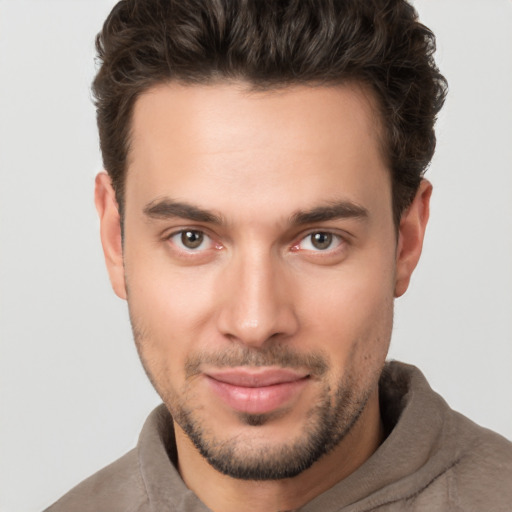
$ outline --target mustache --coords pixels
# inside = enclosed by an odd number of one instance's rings
[[[185,361],[185,374],[187,378],[200,374],[202,365],[210,365],[218,368],[245,367],[265,367],[275,366],[283,368],[306,369],[310,375],[317,377],[324,375],[328,369],[327,358],[322,352],[306,353],[300,353],[285,345],[275,344],[261,349],[253,349],[240,345],[234,346],[226,350],[211,352],[202,352],[191,355]]]

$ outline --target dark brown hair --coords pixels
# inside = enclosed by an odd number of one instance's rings
[[[378,101],[386,155],[392,175],[394,220],[396,224],[413,198],[435,149],[434,123],[445,97],[447,86],[434,61],[435,39],[431,31],[419,22],[414,8],[404,0],[122,0],[112,10],[96,40],[100,68],[93,83],[101,147],[104,165],[112,180],[122,215],[124,185],[130,142],[130,128],[134,102],[140,94],[156,84],[168,81],[208,84],[226,80],[242,80],[256,88],[270,89],[295,84],[329,85],[353,81],[369,86],[374,92]]]

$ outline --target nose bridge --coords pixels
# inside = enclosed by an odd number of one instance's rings
[[[250,346],[261,346],[271,337],[291,335],[298,325],[294,314],[292,297],[288,296],[284,282],[285,278],[281,261],[270,251],[252,249],[238,253],[226,268],[224,274],[224,282],[220,285],[225,287],[225,299],[219,319],[219,327],[223,334]]]

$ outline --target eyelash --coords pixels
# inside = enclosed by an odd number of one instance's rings
[[[209,236],[203,229],[197,229],[190,228],[186,229],[182,229],[173,232],[165,237],[165,240],[171,243],[184,253],[188,254],[199,253],[203,252],[208,249],[213,248],[218,249],[222,248],[221,244],[215,243],[211,236]],[[207,240],[209,240],[209,247],[206,249],[198,249],[203,244],[205,240],[201,241],[201,244],[194,248],[184,246],[183,241],[173,241],[174,237],[179,237],[183,238],[186,233],[192,233],[199,234]]]
[[[337,250],[344,244],[345,240],[341,235],[325,230],[316,230],[310,232],[304,236],[296,243],[292,245],[292,250],[297,251],[301,250],[300,245],[304,242],[308,240],[310,245],[313,246],[312,248],[302,249],[311,253],[327,254],[331,254]],[[314,247],[314,243],[312,237],[318,235],[326,236],[330,238],[328,246],[323,249],[318,247]]]
[[[165,237],[165,240],[171,243],[180,251],[188,256],[203,254],[209,249],[222,249],[223,246],[219,243],[215,243],[212,237],[202,229],[186,228],[171,233]],[[328,255],[339,252],[341,246],[346,245],[346,239],[340,235],[327,230],[315,230],[304,235],[290,247],[292,252],[307,251],[308,254]],[[187,233],[191,233],[198,234],[206,240],[201,240],[198,246],[193,248],[184,246],[183,241],[183,236]],[[323,249],[314,246],[311,238],[316,235],[330,236],[329,245]],[[308,241],[311,248],[300,248],[301,244]],[[200,248],[207,239],[209,242],[207,248]],[[173,241],[176,237],[180,237],[182,239]],[[336,246],[332,247],[333,243]]]

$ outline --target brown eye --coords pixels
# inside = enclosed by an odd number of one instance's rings
[[[181,232],[181,244],[188,249],[195,249],[201,246],[204,240],[204,234],[200,231],[190,230]]]
[[[333,236],[331,233],[323,232],[318,232],[310,234],[311,245],[315,248],[319,250],[325,250],[331,247],[333,240]]]

